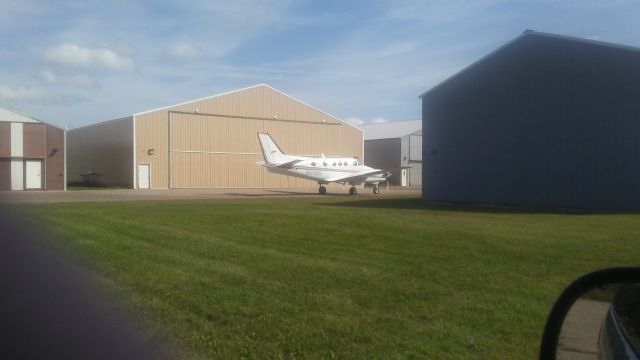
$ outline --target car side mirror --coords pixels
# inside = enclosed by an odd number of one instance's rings
[[[540,347],[540,359],[640,359],[640,267],[626,267],[624,268],[612,268],[596,271],[580,277],[565,289],[555,303],[547,319]]]

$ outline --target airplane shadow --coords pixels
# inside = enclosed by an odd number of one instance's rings
[[[272,193],[273,193],[285,195],[302,195],[313,196],[315,195],[324,197],[329,196],[351,196],[346,191],[344,192],[332,192],[328,190],[327,194],[321,195],[316,192],[301,192],[282,190],[265,190]]]
[[[237,196],[241,197],[268,197],[281,196],[285,197],[294,196],[320,196],[319,194],[311,192],[304,192],[284,190],[275,190],[265,189],[263,193],[256,194],[244,193],[225,193],[225,195]],[[326,196],[351,196],[346,193],[345,194],[337,193],[330,193],[330,192],[321,196],[325,197]]]
[[[413,210],[428,210],[478,213],[515,214],[553,214],[576,215],[599,215],[640,214],[640,212],[628,211],[616,211],[577,209],[532,208],[512,206],[505,206],[474,204],[450,203],[425,203],[419,198],[409,197],[411,198],[394,198],[362,199],[333,203],[317,203],[317,205],[362,208],[398,209]]]

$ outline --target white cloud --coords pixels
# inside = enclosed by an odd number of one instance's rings
[[[194,63],[199,62],[202,58],[202,53],[199,47],[191,43],[187,42],[178,42],[170,45],[166,50],[165,56],[167,60],[173,63]]]
[[[409,20],[415,20],[438,24],[450,23],[471,18],[480,14],[487,16],[498,6],[506,2],[503,0],[485,0],[463,1],[441,0],[432,1],[428,2],[412,0],[403,0],[405,1],[394,2],[387,15],[390,19]]]
[[[86,97],[71,94],[53,93],[49,92],[47,89],[39,87],[19,86],[14,86],[0,85],[0,102],[10,104],[20,104],[43,105],[66,106],[89,101]]]
[[[378,117],[379,118],[374,118],[370,123],[374,124],[378,124],[387,123],[388,121],[388,120],[384,118]]]
[[[133,60],[129,58],[120,55],[111,49],[106,48],[95,48],[81,47],[77,45],[69,43],[65,43],[58,46],[52,47],[45,50],[42,56],[45,61],[49,63],[71,66],[89,68],[100,68],[116,70],[127,70],[133,68]]]
[[[0,100],[11,102],[29,102],[43,97],[45,93],[44,89],[40,88],[24,87],[9,86],[5,85],[0,85]]]
[[[361,127],[368,124],[378,124],[387,123],[388,121],[387,119],[380,117],[375,118],[369,121],[366,121],[360,118],[356,117],[349,117],[345,119],[346,122],[356,126]]]
[[[359,127],[363,126],[365,124],[364,120],[361,119],[356,117],[349,117],[345,119],[346,122]]]
[[[96,85],[96,84],[90,77],[85,74],[77,75],[59,75],[50,70],[46,69],[41,72],[41,77],[44,82],[48,84],[55,85],[61,85],[83,87],[92,87]]]

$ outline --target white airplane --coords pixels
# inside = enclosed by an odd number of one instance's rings
[[[348,194],[357,195],[356,185],[367,184],[373,184],[373,194],[379,194],[379,182],[386,182],[391,173],[385,170],[375,169],[361,164],[354,158],[328,158],[323,155],[319,157],[309,157],[289,155],[283,153],[268,133],[258,133],[258,135],[264,158],[264,162],[258,164],[265,166],[269,172],[314,180],[319,183],[319,194],[326,194],[326,189],[324,185],[332,182],[345,184],[349,183],[351,187]]]

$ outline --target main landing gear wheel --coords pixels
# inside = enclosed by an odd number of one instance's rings
[[[377,185],[373,187],[373,193],[375,194],[379,194],[380,190],[378,185]]]
[[[326,194],[326,187],[321,185],[319,188],[319,194],[324,195]]]
[[[353,187],[352,186],[349,190],[349,194],[352,195],[357,195],[358,193],[357,188]]]

